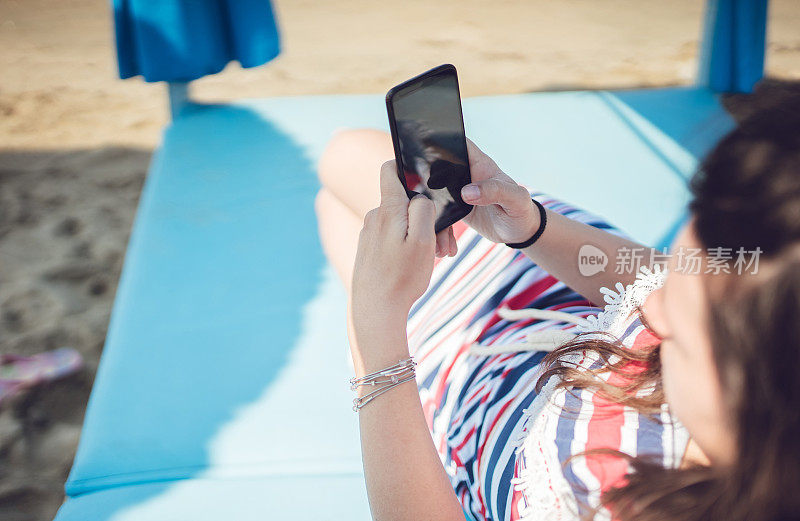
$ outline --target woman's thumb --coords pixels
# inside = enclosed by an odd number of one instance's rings
[[[499,179],[488,179],[483,181],[471,183],[462,187],[461,195],[465,202],[478,205],[501,204],[505,203],[510,191],[506,183],[502,183]]]
[[[492,178],[462,186],[461,195],[465,202],[472,205],[485,206],[496,204],[501,206],[509,215],[524,214],[530,210],[531,203],[529,191],[521,185],[504,181],[496,178]]]

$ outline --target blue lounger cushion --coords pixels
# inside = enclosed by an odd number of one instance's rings
[[[362,472],[357,421],[347,380],[351,375],[346,330],[346,292],[322,253],[313,204],[317,191],[316,162],[334,130],[345,127],[388,127],[382,95],[287,97],[246,101],[228,105],[190,106],[165,132],[163,144],[154,156],[130,240],[106,342],[86,416],[80,444],[66,488],[68,499],[58,514],[57,521],[189,519],[196,521],[229,519],[370,519]],[[703,89],[680,88],[643,91],[539,93],[468,98],[463,101],[467,134],[516,180],[592,210],[648,245],[666,245],[685,216],[686,181],[696,167],[696,160],[734,124],[713,94]]]

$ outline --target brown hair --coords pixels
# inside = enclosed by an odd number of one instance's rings
[[[742,521],[756,519],[766,521],[800,519],[800,299],[800,103],[794,99],[750,117],[720,141],[703,162],[690,184],[693,198],[689,206],[697,239],[706,247],[760,249],[758,273],[713,275],[705,280],[713,355],[735,433],[736,451],[733,465],[727,468],[697,466],[671,470],[644,458],[629,458],[631,469],[621,486],[603,493],[602,502],[616,517],[625,521],[688,520]],[[546,370],[538,383],[539,389],[553,375],[560,375],[560,387],[592,388],[607,398],[645,412],[656,412],[663,404],[658,342],[642,351],[629,349],[616,340],[585,339],[580,336],[544,357]],[[607,364],[592,374],[564,361],[565,355],[582,350],[595,350]],[[629,384],[618,388],[595,376],[604,369],[624,375]],[[644,364],[646,370],[632,374],[625,369],[630,364]],[[646,397],[636,396],[636,391],[651,386],[654,391]]]

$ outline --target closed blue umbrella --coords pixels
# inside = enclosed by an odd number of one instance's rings
[[[231,61],[236,60],[244,67],[253,67],[264,64],[278,55],[280,51],[279,36],[270,0],[113,0],[119,74],[122,79],[140,75],[147,81],[187,82],[220,71]]]

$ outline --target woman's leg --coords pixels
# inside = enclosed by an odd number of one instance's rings
[[[319,233],[324,252],[335,269],[346,289],[349,295],[355,258],[358,242],[358,238],[363,222],[356,214],[327,188],[323,187],[318,193],[315,200],[315,206],[318,222]]]
[[[334,134],[320,158],[318,175],[323,186],[347,206],[362,222],[366,212],[380,205],[380,167],[385,161],[395,158],[390,134],[377,129],[354,129],[340,131]]]
[[[355,129],[336,132],[329,142],[319,161],[318,175],[323,186],[317,195],[315,202],[319,232],[324,251],[349,292],[359,235],[365,213],[380,204],[380,167],[386,161],[395,157],[390,135],[386,132],[375,129]]]

